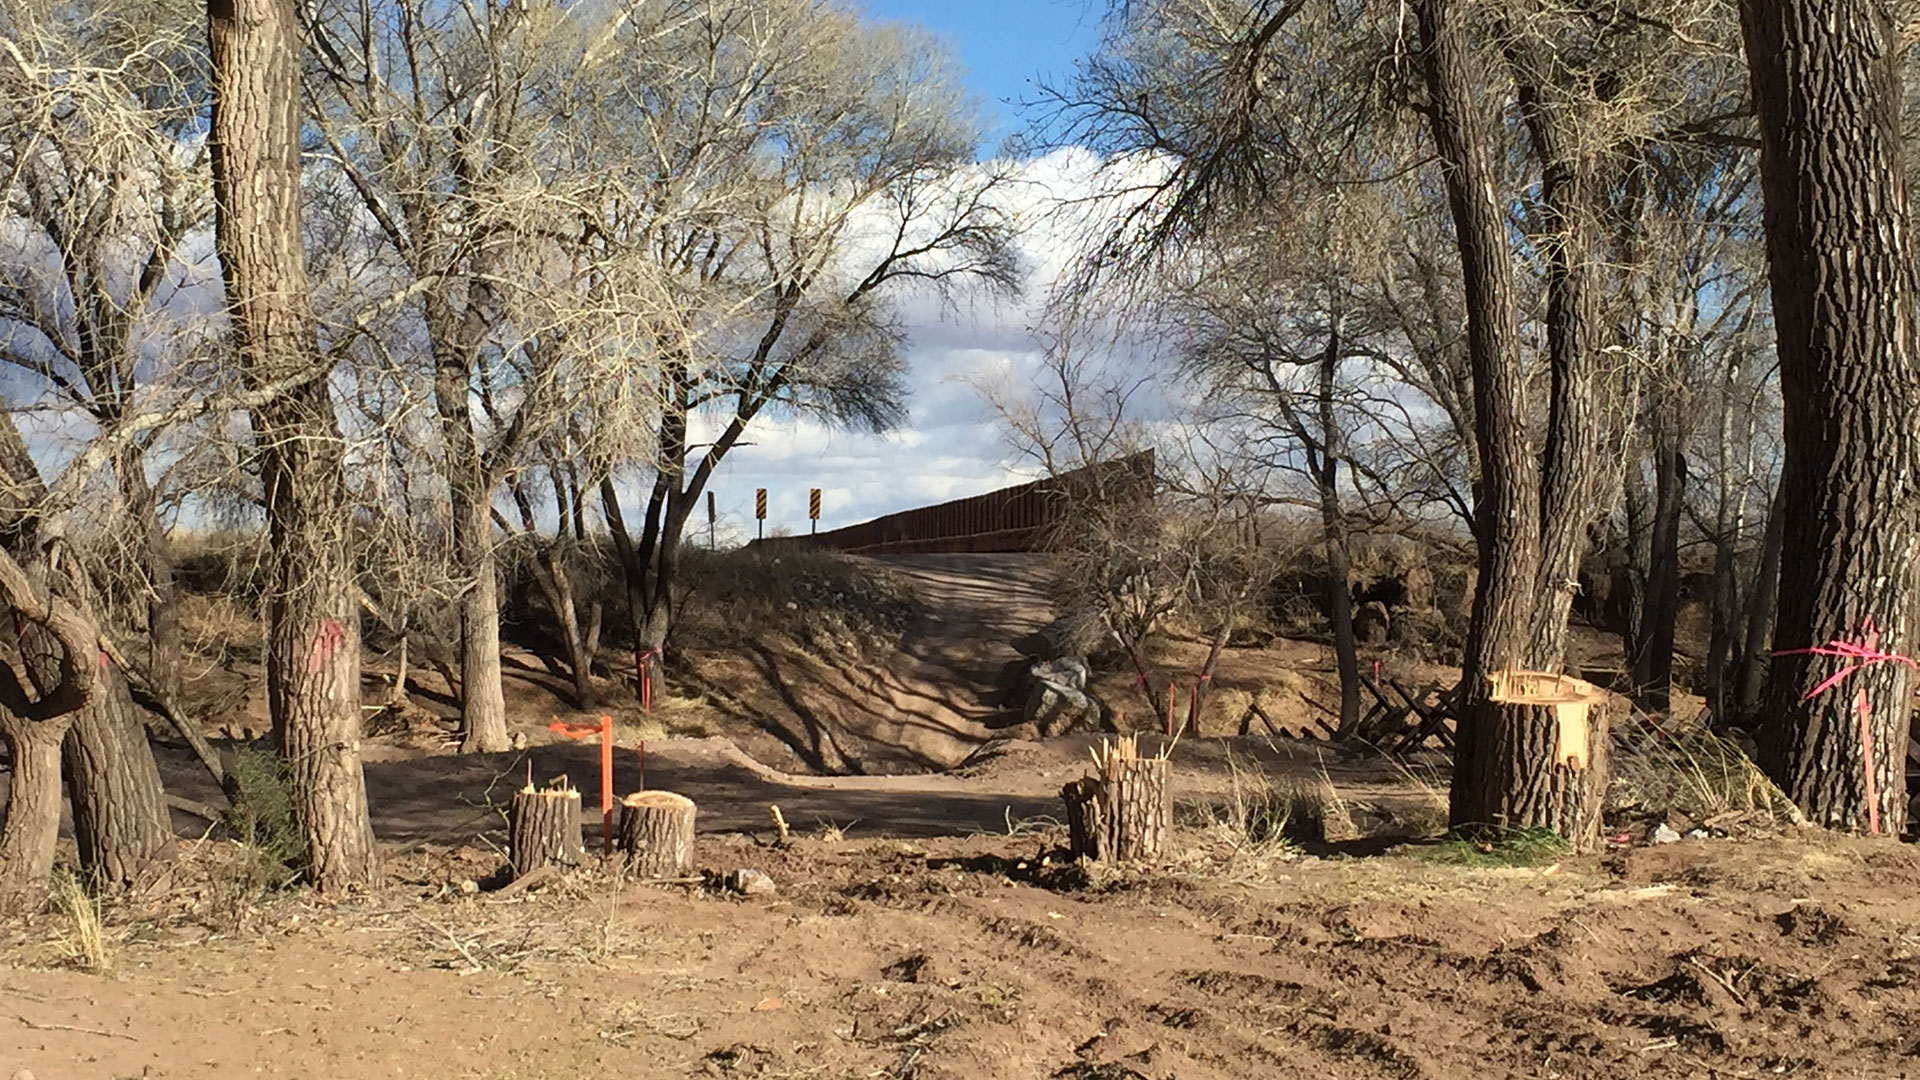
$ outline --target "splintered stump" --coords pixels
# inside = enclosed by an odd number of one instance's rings
[[[564,777],[553,786],[539,790],[529,784],[514,795],[510,810],[510,854],[515,880],[544,867],[551,867],[564,872],[582,865],[585,860],[581,823],[581,796],[579,791],[568,787]]]
[[[1463,704],[1462,738],[1457,750],[1452,816],[1454,827],[1502,832],[1527,829],[1551,831],[1563,838],[1576,853],[1595,849],[1600,843],[1602,801],[1607,787],[1608,695],[1598,687],[1569,675],[1512,671],[1489,676],[1481,694]]]
[[[1130,735],[1115,742],[1104,741],[1094,753],[1094,774],[1068,784],[1062,789],[1069,828],[1072,855],[1107,862],[1154,860],[1164,852],[1171,828],[1171,802],[1168,781],[1168,760],[1163,756],[1139,757],[1134,740]]]
[[[622,799],[618,836],[619,848],[626,853],[625,864],[628,875],[642,879],[678,879],[694,875],[694,833],[696,804],[686,797],[665,791],[642,791]]]

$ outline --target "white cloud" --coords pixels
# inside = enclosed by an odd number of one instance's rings
[[[1018,246],[1029,276],[1019,298],[964,293],[947,304],[926,293],[904,296],[895,307],[906,336],[910,417],[904,428],[881,435],[833,431],[807,418],[757,422],[717,471],[712,485],[720,513],[744,536],[753,536],[754,489],[769,489],[769,526],[805,533],[808,490],[823,489],[822,531],[922,505],[974,495],[1033,478],[1031,464],[1017,460],[995,424],[979,386],[1024,385],[1040,370],[1041,346],[1034,333],[1044,301],[1070,264],[1086,219],[1062,212],[1095,189],[1097,160],[1087,152],[1071,148],[1023,163],[1009,197],[1024,229]]]

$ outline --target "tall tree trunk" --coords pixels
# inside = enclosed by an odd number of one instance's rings
[[[1717,482],[1710,638],[1706,674],[1706,693],[1713,724],[1725,725],[1734,711],[1736,650],[1741,619],[1741,596],[1738,578],[1738,548],[1746,526],[1747,502],[1746,479],[1734,476],[1735,453],[1731,394],[1742,365],[1737,357],[1728,363],[1722,391],[1717,446]],[[1754,434],[1750,426],[1746,439],[1751,445]]]
[[[1468,356],[1474,393],[1474,434],[1481,470],[1475,489],[1475,528],[1478,553],[1478,580],[1456,709],[1459,724],[1449,815],[1454,827],[1492,826],[1483,810],[1491,804],[1521,799],[1526,779],[1506,774],[1497,738],[1503,714],[1491,697],[1490,675],[1503,669],[1523,667],[1528,655],[1540,556],[1538,463],[1525,436],[1526,382],[1520,355],[1512,265],[1505,215],[1487,141],[1488,115],[1476,93],[1481,70],[1466,34],[1467,15],[1460,0],[1423,0],[1417,7],[1431,131],[1442,164],[1462,267],[1467,317]]]
[[[317,887],[330,891],[372,883],[379,867],[361,766],[359,621],[351,559],[352,537],[344,482],[342,441],[316,339],[303,260],[299,150],[300,59],[293,0],[207,0],[208,28],[214,101],[209,142],[217,216],[216,245],[226,282],[233,351],[248,385],[288,387],[250,415],[264,489],[270,544],[267,649],[268,704],[277,743],[288,762],[293,806],[306,843],[306,873]]]
[[[1759,710],[1769,663],[1769,644],[1773,631],[1778,593],[1780,560],[1784,534],[1785,514],[1783,501],[1777,492],[1771,503],[1760,555],[1753,582],[1749,590],[1736,711],[1742,723],[1750,723]]]
[[[1902,157],[1900,55],[1891,9],[1877,0],[1743,0],[1740,10],[1755,107],[1762,134],[1761,174],[1784,415],[1784,459],[1780,498],[1785,508],[1776,647],[1766,698],[1763,756],[1771,774],[1814,822],[1833,828],[1862,828],[1876,815],[1883,831],[1898,834],[1905,822],[1905,765],[1913,679],[1907,665],[1885,662],[1858,672],[1810,700],[1806,695],[1837,669],[1834,660],[1794,652],[1838,638],[1869,639],[1885,650],[1914,654],[1915,574],[1920,558],[1920,512],[1914,427],[1920,414],[1920,344],[1915,341],[1915,270]],[[1866,712],[1865,739],[1855,702]]]
[[[1361,684],[1354,623],[1348,538],[1339,494],[1338,479],[1342,450],[1341,430],[1334,408],[1334,394],[1342,344],[1337,318],[1319,363],[1317,405],[1321,434],[1316,476],[1327,557],[1326,566],[1330,613],[1341,692],[1339,731],[1343,736],[1352,734],[1361,720]]]
[[[1679,528],[1684,509],[1686,462],[1675,427],[1678,418],[1668,414],[1660,420],[1654,446],[1655,500],[1649,547],[1649,571],[1635,657],[1634,680],[1637,696],[1645,708],[1658,714],[1668,711],[1671,702],[1675,633],[1678,614],[1680,574]]]
[[[62,741],[70,722],[65,718],[35,722],[0,709],[0,739],[5,742],[12,763],[5,823],[0,826],[0,908],[42,888],[53,868],[62,807],[61,778]]]
[[[175,841],[159,772],[124,680],[115,673],[106,673],[97,698],[75,714],[64,739],[64,770],[72,805],[74,828],[82,870],[97,888],[116,890],[139,884],[155,862],[171,853]]]
[[[511,748],[504,697],[499,626],[500,617],[497,576],[491,541],[491,522],[486,501],[467,496],[456,496],[453,501],[456,518],[456,555],[467,586],[460,599],[461,652],[460,663],[462,753],[502,752]]]
[[[1604,407],[1600,399],[1598,220],[1600,207],[1593,155],[1581,143],[1578,108],[1559,97],[1547,65],[1519,44],[1508,44],[1509,62],[1515,73],[1522,113],[1542,164],[1541,199],[1545,230],[1549,412],[1540,476],[1540,557],[1526,662],[1535,670],[1558,671],[1563,663],[1568,622],[1592,525],[1613,502],[1620,478],[1617,464],[1603,455],[1621,409]]]
[[[457,316],[446,298],[436,292],[426,299],[427,323],[436,352],[435,393],[452,517],[454,561],[464,586],[459,598],[462,753],[502,752],[511,748],[505,709],[499,635],[500,610],[492,531],[492,490],[473,430],[470,377],[485,328],[470,296],[465,316]]]

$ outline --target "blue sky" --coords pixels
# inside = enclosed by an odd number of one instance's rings
[[[1007,136],[1021,130],[1023,122],[1013,103],[1034,98],[1034,81],[1058,82],[1072,72],[1074,61],[1094,49],[1104,0],[866,0],[866,8],[878,19],[921,25],[941,40],[958,59],[966,73],[969,87],[982,99],[989,129],[986,147],[990,151]]]

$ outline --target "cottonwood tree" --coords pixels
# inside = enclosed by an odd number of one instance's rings
[[[1603,323],[1610,203],[1633,172],[1637,148],[1730,121],[1717,93],[1697,93],[1703,75],[1732,54],[1710,44],[1727,26],[1710,8],[1676,5],[1632,13],[1458,0],[1427,0],[1401,12],[1345,3],[1166,3],[1122,5],[1114,62],[1095,65],[1060,102],[1108,147],[1170,163],[1162,181],[1137,185],[1134,207],[1098,258],[1112,262],[1114,247],[1144,241],[1149,251],[1207,240],[1208,231],[1302,175],[1363,182],[1379,177],[1340,168],[1351,145],[1389,146],[1412,128],[1434,152],[1450,212],[1466,331],[1464,356],[1475,483],[1470,516],[1479,553],[1478,584],[1459,701],[1462,746],[1454,774],[1452,818],[1460,826],[1563,828],[1578,843],[1592,843],[1597,821],[1592,776],[1567,777],[1535,749],[1552,741],[1505,738],[1514,725],[1493,720],[1488,675],[1508,668],[1558,669],[1579,562],[1592,526],[1612,503],[1629,405]],[[1536,355],[1527,332],[1536,309],[1544,348]],[[1536,287],[1543,303],[1522,301]]]
[[[6,544],[28,570],[99,633],[113,626],[124,647],[101,641],[86,653],[118,660],[101,666],[99,689],[69,715],[32,725],[32,738],[64,727],[64,755],[82,868],[98,887],[131,884],[172,844],[159,776],[128,686],[175,722],[180,648],[173,607],[173,561],[149,467],[167,427],[152,412],[156,389],[173,390],[190,367],[182,359],[201,343],[174,305],[194,276],[182,251],[212,211],[205,189],[205,154],[193,132],[205,117],[205,51],[194,41],[195,8],[185,3],[135,4],[98,0],[80,7],[17,2],[0,7],[6,37],[0,44],[0,157],[8,251],[0,278],[0,361],[12,368],[8,397],[13,408],[43,410],[63,430],[58,442],[87,448],[82,454],[31,454],[11,413],[0,420],[0,474],[5,476]],[[29,672],[52,687],[62,660],[55,636],[20,625],[16,647]],[[21,828],[38,833],[43,824],[24,812]]]
[[[1339,732],[1350,733],[1361,721],[1361,678],[1354,618],[1348,515],[1358,473],[1366,468],[1349,452],[1365,392],[1347,372],[1355,361],[1374,362],[1380,354],[1382,331],[1370,310],[1370,286],[1388,267],[1370,241],[1380,235],[1378,203],[1357,187],[1346,194],[1318,190],[1299,198],[1275,197],[1268,214],[1227,230],[1236,240],[1218,242],[1191,256],[1180,284],[1155,306],[1157,318],[1168,321],[1189,370],[1247,426],[1233,469],[1258,473],[1300,472],[1314,495],[1306,501],[1319,516],[1325,556],[1325,592],[1340,685]]]
[[[459,689],[463,752],[502,751],[509,745],[501,672],[494,497],[517,463],[520,448],[539,433],[558,382],[557,359],[571,349],[591,348],[592,331],[578,316],[587,302],[567,260],[582,245],[582,223],[609,194],[595,169],[619,169],[566,148],[576,129],[620,122],[603,70],[628,59],[595,44],[630,14],[622,6],[591,14],[564,3],[454,5],[420,0],[325,0],[306,9],[313,59],[317,155],[346,191],[345,213],[361,227],[340,229],[349,241],[370,237],[374,248],[356,260],[354,275],[370,303],[396,288],[415,287],[415,296],[384,351],[431,402],[439,442],[431,461],[450,496],[452,561],[459,574]]]
[[[971,164],[978,132],[939,51],[902,28],[870,26],[838,3],[723,1],[625,8],[602,46],[625,58],[608,89],[625,107],[577,144],[609,179],[601,212],[582,225],[593,302],[643,299],[631,336],[602,377],[582,385],[581,447],[595,466],[601,503],[623,569],[633,632],[642,661],[657,665],[673,621],[684,530],[715,470],[758,419],[774,413],[876,431],[898,422],[904,411],[895,303],[909,296],[945,296],[963,285],[1012,288],[1011,220],[996,201],[1006,181],[996,168]],[[644,508],[630,514],[615,472],[637,463]]]
[[[320,889],[335,890],[372,883],[381,864],[368,813],[361,763],[360,629],[340,431],[327,378],[333,357],[321,353],[307,289],[301,225],[299,29],[293,0],[209,0],[206,10],[214,98],[209,136],[218,251],[226,286],[230,344],[235,366],[249,390],[276,392],[249,410],[269,537],[266,657],[268,704],[276,741],[288,764],[293,809],[305,843],[305,872]]]
[[[1868,0],[1744,0],[1739,11],[1762,140],[1760,167],[1784,417],[1784,459],[1780,484],[1784,523],[1775,650],[1763,716],[1763,756],[1770,772],[1810,819],[1830,827],[1900,832],[1906,813],[1905,765],[1913,680],[1904,663],[1875,664],[1816,695],[1841,662],[1799,652],[1841,638],[1891,652],[1914,653],[1915,568],[1920,566],[1920,498],[1916,498],[1916,416],[1920,414],[1920,342],[1915,341],[1916,282],[1901,131],[1900,38],[1895,5]]]

